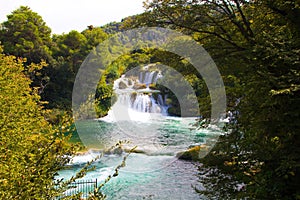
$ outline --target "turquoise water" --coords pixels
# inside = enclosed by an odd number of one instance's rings
[[[195,162],[179,160],[176,158],[176,154],[185,150],[192,146],[204,144],[212,144],[220,133],[220,131],[213,129],[197,129],[194,125],[196,118],[181,118],[161,116],[156,117],[150,116],[145,121],[145,117],[139,117],[139,120],[121,121],[116,122],[107,118],[79,122],[76,124],[80,136],[88,148],[95,149],[99,149],[106,148],[120,140],[127,140],[132,142],[123,146],[124,149],[136,146],[141,153],[132,153],[126,161],[126,166],[120,170],[119,175],[115,177],[103,188],[103,192],[108,196],[108,199],[204,199],[206,198],[196,193],[194,187],[202,189],[201,181],[197,175],[199,164]],[[82,178],[88,180],[96,179],[103,182],[107,176],[114,173],[115,167],[122,162],[122,159],[127,153],[106,155],[93,165],[97,168]],[[97,156],[97,151],[91,149],[88,153],[74,158],[70,169],[61,171],[59,177],[69,178],[76,173],[86,162]]]

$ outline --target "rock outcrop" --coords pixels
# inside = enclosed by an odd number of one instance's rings
[[[200,159],[204,153],[208,151],[208,147],[205,145],[196,145],[198,146],[194,146],[183,152],[176,153],[178,154],[175,156],[179,159],[185,160],[196,161]]]

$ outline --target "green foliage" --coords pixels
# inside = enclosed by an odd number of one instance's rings
[[[96,94],[95,99],[96,97],[96,102],[97,106],[96,107],[96,111],[98,116],[101,117],[105,116],[113,104],[112,100],[113,94],[113,90],[112,85],[102,84],[100,83],[98,87],[97,86]]]
[[[76,31],[72,31],[67,34],[57,35],[53,35],[53,40],[54,44],[51,49],[53,53],[54,60],[49,67],[48,74],[50,80],[45,89],[42,95],[42,99],[47,101],[50,103],[46,106],[49,108],[57,108],[66,110],[70,110],[71,104],[71,98],[73,85],[75,78],[77,72],[81,64],[88,53],[86,48],[87,44],[87,40],[84,35]]]
[[[76,148],[67,144],[67,138],[63,137],[63,132],[67,131],[68,124],[66,120],[64,124],[60,129],[50,125],[44,118],[39,96],[30,87],[30,80],[22,72],[24,68],[22,60],[11,56],[6,56],[0,53],[0,86],[1,90],[0,95],[0,103],[1,107],[0,118],[0,152],[1,165],[0,168],[0,195],[1,199],[46,199],[55,196],[57,192],[54,186],[53,180],[58,170],[62,169],[69,160],[66,156],[71,155],[75,152]]]
[[[89,49],[89,50],[96,47],[98,44],[106,39],[107,39],[108,35],[107,34],[102,28],[97,27],[95,28],[87,29],[82,32],[82,33],[87,39],[87,46],[85,48]]]
[[[1,55],[1,96],[0,100],[1,106],[1,171],[0,197],[6,198],[13,197],[18,199],[35,198],[47,198],[54,194],[52,179],[56,171],[60,169],[67,160],[59,156],[73,152],[64,143],[65,139],[61,131],[57,131],[43,118],[39,98],[35,91],[29,87],[28,74],[34,82],[33,86],[39,86],[43,100],[49,101],[48,108],[70,109],[71,92],[77,70],[90,50],[95,50],[94,46],[107,38],[107,34],[117,33],[122,29],[129,29],[142,26],[161,26],[171,28],[190,35],[210,53],[222,74],[227,94],[228,109],[234,112],[234,120],[226,127],[228,132],[203,161],[207,165],[216,166],[220,169],[211,180],[216,185],[209,185],[212,193],[222,187],[223,199],[229,199],[237,194],[239,198],[248,197],[254,199],[299,199],[299,175],[300,85],[299,58],[300,48],[300,35],[299,30],[300,6],[298,1],[271,0],[231,1],[192,0],[190,1],[157,0],[146,2],[147,11],[143,14],[126,18],[122,23],[112,23],[100,28],[91,27],[81,33],[75,31],[65,34],[50,36],[50,30],[39,15],[33,12],[27,7],[22,7],[13,12],[1,26],[0,37],[5,53],[24,58],[23,62],[12,57]],[[90,99],[81,107],[82,111],[96,108],[97,116],[104,116],[111,106],[114,95],[112,88],[113,81],[129,70],[142,64],[159,63],[173,67],[192,85],[199,100],[201,114],[205,119],[210,117],[210,97],[204,81],[191,64],[176,55],[155,49],[151,49],[151,41],[148,48],[142,48],[116,59],[103,72],[97,88],[96,99]],[[169,101],[173,108],[170,112],[179,116],[179,104],[175,95],[164,86],[156,85],[156,88],[169,95]],[[116,40],[116,46],[106,47],[111,52],[125,52],[126,47]],[[239,192],[233,189],[235,181],[243,182],[247,185],[245,191]],[[50,114],[44,113],[45,117],[54,124],[61,122],[57,119]],[[225,181],[221,181],[223,173],[234,175],[233,182],[225,176]],[[30,65],[31,62],[40,64],[41,60],[47,60],[49,67],[42,68],[48,64]],[[121,38],[125,44],[130,38]],[[185,97],[188,103],[190,97]],[[24,68],[27,76],[23,75]],[[105,57],[114,55],[101,55]],[[163,72],[168,75],[168,71]]]
[[[2,28],[0,32],[0,39],[4,48],[5,53],[19,57],[27,58],[27,63],[40,63],[42,60],[49,61],[51,60],[51,53],[49,49],[51,45],[51,39],[50,35],[52,30],[46,25],[41,16],[34,12],[28,7],[21,6],[20,8],[14,11],[9,15],[7,16],[8,20],[2,23]]]
[[[38,68],[33,69],[29,67],[31,63],[37,64],[43,62],[49,63],[53,61],[52,54],[50,49],[52,45],[51,34],[51,30],[46,24],[43,20],[41,16],[34,12],[28,7],[21,6],[20,8],[14,11],[9,15],[7,16],[7,20],[1,24],[0,37],[1,44],[4,48],[4,53],[8,55],[13,55],[24,59],[24,68],[25,72],[29,75],[32,81],[31,86],[34,87],[39,87],[39,93],[42,93],[50,78],[47,75],[47,65],[42,65]]]
[[[118,33],[122,31],[122,23],[120,22],[111,22],[101,27],[104,31],[105,33],[109,34],[109,35]]]
[[[50,81],[41,97],[49,102],[48,108],[57,108],[67,110],[71,110],[71,101],[73,85],[75,80],[76,74],[79,68],[84,60],[91,50],[97,46],[101,42],[107,38],[107,34],[103,32],[101,28],[94,28],[85,30],[81,33],[76,31],[72,31],[66,34],[58,35],[53,35],[53,41],[55,45],[52,48],[53,56],[55,60],[53,63],[49,72]]]
[[[102,117],[106,115],[109,110],[116,100],[116,96],[113,92],[113,84],[115,80],[119,78],[123,74],[124,74],[134,68],[146,63],[149,63],[150,55],[147,50],[143,49],[139,52],[133,52],[130,54],[125,54],[120,57],[112,62],[103,72],[100,80],[97,87],[95,97],[95,103],[89,103],[90,106],[96,106],[95,109],[98,117]],[[82,110],[83,109],[88,107],[88,104],[81,106]]]
[[[229,128],[228,136],[221,138],[220,143],[206,160],[212,165],[217,165],[220,169],[226,162],[228,169],[224,172],[232,173],[247,184],[246,196],[258,199],[274,198],[279,199],[299,199],[299,155],[299,109],[299,87],[299,38],[299,24],[295,21],[300,17],[299,2],[278,0],[274,1],[265,0],[255,1],[210,1],[206,0],[188,1],[159,0],[146,2],[149,11],[126,22],[128,27],[135,27],[147,25],[158,25],[176,29],[191,35],[207,49],[221,71],[227,91],[228,101],[228,108],[237,112],[235,118]]]
[[[0,199],[52,199],[58,197],[61,199],[80,199],[81,193],[71,196],[64,196],[62,193],[69,189],[69,184],[81,177],[93,169],[91,165],[95,160],[88,163],[77,174],[67,181],[55,180],[58,171],[64,169],[72,157],[79,148],[68,143],[69,137],[65,137],[64,134],[73,131],[70,127],[73,122],[70,118],[66,117],[62,111],[56,110],[43,110],[41,105],[40,98],[35,91],[30,88],[30,80],[23,72],[24,67],[21,59],[17,59],[12,56],[6,56],[0,53],[0,104],[2,109],[0,113],[0,157],[1,161],[0,170]],[[89,199],[105,199],[105,195],[101,193],[101,188],[113,177],[117,176],[120,168],[125,166],[125,162],[130,153],[123,158],[122,163],[115,168],[115,172],[106,179],[105,182],[98,187],[90,194]],[[119,142],[108,151],[121,146],[123,142]],[[102,154],[95,159],[99,159]]]
[[[62,56],[71,59],[71,58],[75,59],[76,57],[81,55],[83,50],[85,50],[86,44],[87,46],[87,41],[86,37],[82,34],[74,30],[67,33],[69,34],[55,35],[53,37],[53,41],[54,41],[56,45],[54,49],[53,50],[53,55],[56,57]],[[72,64],[77,64],[76,60],[74,60]]]

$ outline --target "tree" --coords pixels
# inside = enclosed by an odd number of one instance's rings
[[[42,95],[42,99],[49,102],[46,108],[57,108],[66,110],[70,110],[71,104],[72,89],[76,74],[87,53],[87,40],[84,35],[76,31],[71,31],[67,34],[57,35],[53,35],[53,45],[51,49],[53,56],[54,60],[48,68],[47,73],[49,77],[49,82],[45,88]]]
[[[299,2],[278,0],[274,1],[268,0],[249,1],[239,0],[226,0],[222,1],[210,0],[183,1],[163,0],[154,0],[146,2],[147,12],[137,17],[135,21],[131,21],[130,26],[153,25],[158,25],[176,29],[191,35],[206,48],[216,63],[223,76],[228,91],[229,107],[236,115],[230,128],[230,133],[222,138],[221,142],[211,154],[217,160],[223,161],[219,165],[227,165],[243,181],[247,184],[247,195],[252,198],[263,199],[269,198],[282,199],[299,199],[299,155],[299,138],[300,82],[299,53],[300,49],[299,36],[299,25],[296,21],[300,16]]]
[[[122,26],[123,22],[111,22],[101,27],[104,31],[106,33],[112,35],[110,34],[115,34],[122,31]]]
[[[50,48],[52,44],[51,37],[51,30],[46,24],[43,20],[41,16],[31,10],[29,7],[21,6],[20,8],[14,11],[9,15],[7,16],[7,20],[1,24],[0,37],[0,41],[4,48],[4,53],[8,55],[13,55],[24,59],[24,69],[30,77],[32,81],[31,86],[40,88],[39,93],[42,93],[44,88],[50,79],[47,75],[46,65],[43,66],[43,69],[39,68],[29,71],[28,66],[32,63],[38,64],[43,61],[48,62],[46,63],[51,64],[53,60],[51,54]]]
[[[2,27],[0,33],[0,39],[4,48],[4,52],[10,55],[14,55],[18,57],[22,57],[27,59],[27,64],[34,63],[39,63],[43,60],[49,62],[51,59],[51,52],[49,49],[51,45],[51,30],[46,24],[43,20],[41,16],[34,12],[28,7],[21,6],[20,8],[14,11],[9,15],[7,16],[8,20],[2,23]]]
[[[49,73],[50,81],[45,89],[45,93],[41,96],[50,103],[46,107],[53,108],[58,108],[66,110],[70,110],[71,104],[71,99],[73,86],[77,72],[82,63],[92,49],[94,48],[101,42],[107,38],[107,34],[103,32],[101,28],[89,26],[91,29],[84,30],[81,34],[77,31],[73,30],[66,34],[58,35],[53,35],[53,48],[52,46],[53,57],[55,60],[50,67]]]
[[[82,32],[82,33],[87,39],[87,47],[85,47],[89,50],[96,47],[97,45],[107,39],[108,37],[107,33],[104,32],[102,28],[98,27],[92,27],[89,29],[87,29]]]
[[[30,85],[31,81],[23,72],[24,66],[22,59],[17,59],[13,56],[6,56],[0,53],[0,103],[1,107],[0,118],[0,157],[1,161],[0,170],[0,199],[49,199],[58,195],[55,185],[54,178],[59,170],[63,169],[65,164],[69,162],[69,157],[75,153],[76,148],[67,144],[67,138],[63,137],[64,128],[57,129],[51,125],[45,120],[39,96],[35,90],[31,89]]]

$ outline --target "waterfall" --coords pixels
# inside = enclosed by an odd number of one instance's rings
[[[167,96],[166,94],[164,97],[164,99],[160,93],[158,96],[158,103],[161,109],[161,111],[162,115],[166,115],[164,116],[168,115],[168,112],[167,111],[169,107],[166,102]]]
[[[144,74],[145,73],[141,72],[139,74],[139,82],[142,83],[143,83],[144,78]]]
[[[158,102],[160,105],[164,105],[164,101],[161,94],[159,94],[158,97]]]
[[[150,72],[146,72],[145,74],[145,77],[143,83],[146,84],[147,88],[152,82],[153,84],[153,77],[156,72],[154,71]]]
[[[162,76],[161,72],[155,71],[143,71],[139,73],[139,82],[146,85],[148,87],[150,84],[155,83],[156,83],[159,78],[162,78]]]
[[[118,94],[118,99],[115,105],[122,106],[124,106],[131,109],[139,112],[150,113],[161,113],[161,109],[162,109],[160,104],[156,102],[156,101],[152,96],[151,94],[147,94],[139,93],[138,94],[129,92],[130,93],[122,93]]]
[[[126,77],[126,75],[122,75],[121,78],[117,79],[114,83],[114,90],[117,95],[117,101],[114,105],[115,108],[118,109],[124,108],[131,109],[138,112],[145,113],[160,113],[163,115],[167,115],[167,111],[168,107],[164,99],[161,94],[153,95],[155,93],[159,93],[159,91],[149,89],[149,85],[156,82],[162,76],[161,72],[157,71],[141,71],[138,75],[138,77],[130,76],[132,77]],[[141,84],[145,84],[147,88],[133,89],[135,88],[140,88],[135,86]]]
[[[133,109],[139,112],[151,112],[152,110],[152,102],[149,96],[145,94],[138,94],[131,107]]]

